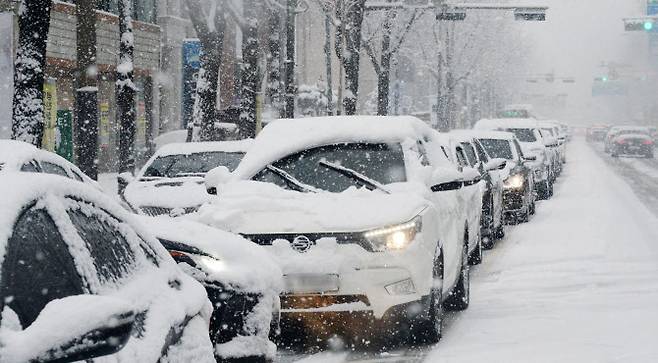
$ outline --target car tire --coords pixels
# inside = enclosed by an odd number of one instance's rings
[[[463,247],[461,268],[459,278],[457,283],[444,302],[444,309],[451,311],[461,311],[468,308],[470,301],[470,267],[468,263],[468,238],[466,238]]]
[[[654,154],[652,153],[647,153],[649,154],[645,155],[645,158],[652,159],[654,158]]]
[[[504,224],[500,223],[502,224],[496,228],[495,233],[495,238],[499,240],[505,237],[505,233]]]
[[[470,253],[469,259],[468,262],[470,265],[478,265],[482,263],[483,251],[483,240],[482,238],[478,236],[478,242],[476,247],[474,251]],[[492,240],[493,235],[488,240]]]
[[[536,211],[536,202],[534,201],[530,204],[529,209],[530,216],[531,215],[535,215]]]
[[[420,342],[430,344],[434,344],[439,342],[442,336],[442,327],[444,315],[444,311],[442,302],[443,266],[443,254],[441,250],[437,249],[437,256],[435,256],[433,272],[433,279],[436,286],[433,286],[430,291],[428,311],[426,318],[414,324],[414,331],[411,337],[415,340],[409,343]],[[440,284],[435,283],[441,280]]]

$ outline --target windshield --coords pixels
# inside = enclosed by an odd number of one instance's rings
[[[508,132],[514,133],[520,142],[533,142],[537,141],[537,139],[534,133],[534,129],[520,128],[509,128],[505,130]]]
[[[501,158],[509,160],[513,160],[514,159],[512,151],[510,144],[508,140],[494,139],[480,139],[481,143],[491,158]]]
[[[350,187],[365,187],[369,183],[323,164],[327,163],[335,164],[351,170],[366,178],[370,179],[380,184],[387,184],[406,181],[406,172],[402,147],[398,144],[346,143],[319,147],[306,150],[275,162],[271,165],[284,171],[301,183],[322,190],[333,192],[341,192]],[[270,169],[266,168],[255,176],[254,180],[273,183],[294,190],[285,179]]]
[[[143,177],[168,177],[168,178],[197,175],[202,176],[210,170],[219,166],[225,166],[231,171],[235,170],[245,153],[237,152],[201,152],[203,153],[181,154],[164,156],[156,158],[147,168]]]

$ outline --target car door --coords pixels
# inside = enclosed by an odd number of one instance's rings
[[[494,210],[494,220],[499,221],[502,217],[503,182],[504,178],[503,175],[506,171],[497,169],[495,170],[487,170],[487,174],[489,175],[491,186],[491,191],[493,196]],[[490,159],[479,140],[475,139],[473,143],[482,168],[486,170],[486,166]],[[500,208],[496,208],[495,206],[500,206]]]
[[[482,217],[482,206],[483,192],[486,187],[484,180],[481,180],[481,173],[478,169],[476,152],[472,144],[468,142],[465,142],[456,148],[457,159],[464,163],[463,172],[466,174],[464,186],[462,189],[464,196],[465,204],[465,208],[467,215],[469,243],[469,251],[473,250],[477,245],[480,226],[480,221]],[[473,181],[473,176],[477,176],[477,180]]]

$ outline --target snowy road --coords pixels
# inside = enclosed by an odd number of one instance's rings
[[[658,345],[654,342],[658,334],[658,219],[639,199],[616,165],[601,157],[580,138],[570,144],[569,163],[556,188],[556,197],[540,204],[536,215],[530,223],[508,229],[508,236],[485,256],[484,264],[474,269],[471,289],[472,303],[467,311],[450,315],[447,320],[443,338],[437,346],[414,351],[394,350],[386,354],[373,354],[361,352],[342,354],[322,353],[303,358],[302,362],[341,362],[345,361],[396,362],[651,362],[658,361]],[[280,362],[296,361],[302,357],[282,352]],[[658,188],[645,191],[656,195]],[[629,181],[639,177],[629,174]],[[617,161],[621,164],[635,161]]]

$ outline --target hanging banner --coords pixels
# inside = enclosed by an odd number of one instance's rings
[[[99,145],[102,150],[108,150],[110,145],[110,127],[111,129],[110,121],[110,117],[109,113],[110,111],[110,107],[108,102],[100,102],[99,137]]]
[[[182,51],[182,87],[181,128],[185,129],[192,120],[193,108],[195,100],[197,78],[200,67],[200,60],[201,48],[200,41],[195,39],[183,40]]]
[[[73,143],[72,120],[72,112],[69,110],[58,110],[56,114],[57,115],[56,128],[57,131],[56,136],[56,153],[69,161],[73,162]]]
[[[42,140],[42,149],[54,152],[56,148],[56,137],[57,115],[57,93],[55,81],[51,79],[45,82],[43,87],[44,93],[44,132]]]

